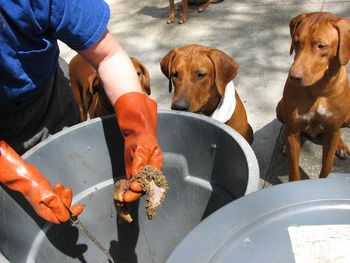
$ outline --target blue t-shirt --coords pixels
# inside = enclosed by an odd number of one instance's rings
[[[51,78],[56,69],[59,52],[57,38],[76,51],[83,50],[92,46],[102,37],[106,30],[110,14],[108,5],[102,0],[0,0],[0,105],[8,103],[32,93],[39,87]]]

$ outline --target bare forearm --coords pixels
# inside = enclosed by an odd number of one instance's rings
[[[128,56],[124,51],[120,51],[111,57],[101,62],[98,68],[98,72],[103,82],[104,87],[107,95],[112,103],[113,103],[122,95],[129,92],[138,92],[142,93],[142,91],[139,80],[133,65]]]
[[[95,67],[98,72],[103,83],[104,89],[112,104],[122,95],[129,92],[142,92],[142,91],[138,77],[134,67],[129,57],[117,41],[110,33],[107,32],[98,43],[88,49],[79,52],[89,63]]]

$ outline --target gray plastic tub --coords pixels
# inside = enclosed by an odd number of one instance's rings
[[[330,175],[328,179],[307,180],[282,184],[264,189],[234,201],[209,216],[188,234],[173,251],[165,263],[178,263],[182,262],[201,263],[229,263],[233,262],[244,263],[270,263],[274,262],[283,263],[350,262],[349,248],[350,212],[350,174]]]
[[[259,181],[259,171],[256,158],[251,148],[239,134],[230,128],[207,117],[195,114],[171,111],[160,111],[159,116],[159,125],[158,138],[164,154],[164,173],[167,177],[170,188],[164,203],[153,220],[148,220],[145,214],[145,197],[133,205],[133,216],[136,220],[130,224],[118,224],[115,207],[113,200],[114,182],[117,177],[123,176],[123,142],[114,116],[89,121],[70,128],[53,136],[24,155],[27,161],[37,166],[52,183],[59,181],[73,188],[75,196],[73,202],[85,203],[87,209],[79,218],[108,250],[116,262],[163,262],[185,235],[207,216],[231,201],[257,190]],[[33,262],[37,263],[58,262],[108,262],[105,256],[75,227],[68,223],[60,225],[52,225],[40,219],[21,195],[2,187],[0,191],[0,251],[11,263]]]

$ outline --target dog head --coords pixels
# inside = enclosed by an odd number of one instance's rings
[[[144,92],[148,95],[152,94],[151,93],[150,82],[150,77],[149,72],[143,64],[137,59],[133,57],[130,57],[131,60],[135,68],[137,74],[140,81],[141,86]]]
[[[88,80],[90,97],[93,98],[89,102],[90,104],[86,107],[89,109],[89,113],[92,118],[96,117],[103,116],[114,113],[114,109],[109,100],[103,88],[102,82],[97,72],[95,70],[94,73],[89,76]],[[139,79],[143,92],[149,95],[151,94],[150,83],[150,76],[148,71],[144,65],[137,59],[133,57],[130,57],[135,69]]]
[[[171,108],[175,110],[180,110],[206,114],[210,115],[219,102],[225,91],[226,86],[236,75],[238,71],[238,64],[230,57],[222,51],[204,46],[198,45],[189,45],[181,48],[176,48],[168,52],[162,59],[160,63],[161,69],[163,73],[169,80],[169,93],[172,89],[172,85],[174,85],[174,93]]]
[[[133,64],[139,79],[143,92],[149,95],[151,94],[150,81],[150,77],[149,72],[143,64],[137,59],[133,57],[130,57],[131,60]],[[88,77],[87,83],[88,87],[87,91],[89,92],[88,97],[95,95],[97,91],[102,90],[103,90],[103,87],[102,82],[97,72],[97,71],[94,70]]]
[[[290,21],[290,32],[292,40],[290,54],[295,53],[294,61],[289,72],[289,80],[297,85],[304,86],[311,86],[325,78],[330,74],[334,73],[340,66],[344,66],[349,62],[350,54],[350,21],[334,15],[330,13],[318,12],[314,13],[304,13],[297,16]]]
[[[80,55],[76,55],[71,61],[69,65],[70,71],[70,78],[73,94],[79,106],[80,111],[81,121],[85,121],[89,115],[92,118],[112,114],[114,111],[113,107],[104,91],[103,84],[96,70],[84,59]],[[144,65],[140,61],[133,57],[130,57],[139,79],[143,92],[149,95],[151,94],[150,81],[150,76],[148,71]]]

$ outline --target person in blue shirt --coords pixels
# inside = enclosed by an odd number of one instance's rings
[[[31,204],[38,215],[47,220],[56,224],[68,221],[70,213],[79,214],[85,209],[81,204],[71,207],[72,190],[58,183],[52,187],[48,181],[37,168],[26,162],[19,155],[52,134],[58,132],[64,127],[73,125],[79,121],[79,112],[67,80],[58,64],[59,54],[58,39],[76,51],[92,65],[96,68],[102,81],[106,94],[114,106],[118,123],[125,140],[124,150],[125,156],[126,175],[129,180],[146,164],[162,169],[162,153],[156,137],[157,129],[157,103],[143,94],[137,75],[128,55],[119,43],[107,30],[110,13],[108,5],[102,0],[0,0],[0,179],[0,183],[12,190],[19,191]],[[127,190],[129,198],[118,202],[132,202],[141,196],[139,184],[132,184],[136,187]]]

